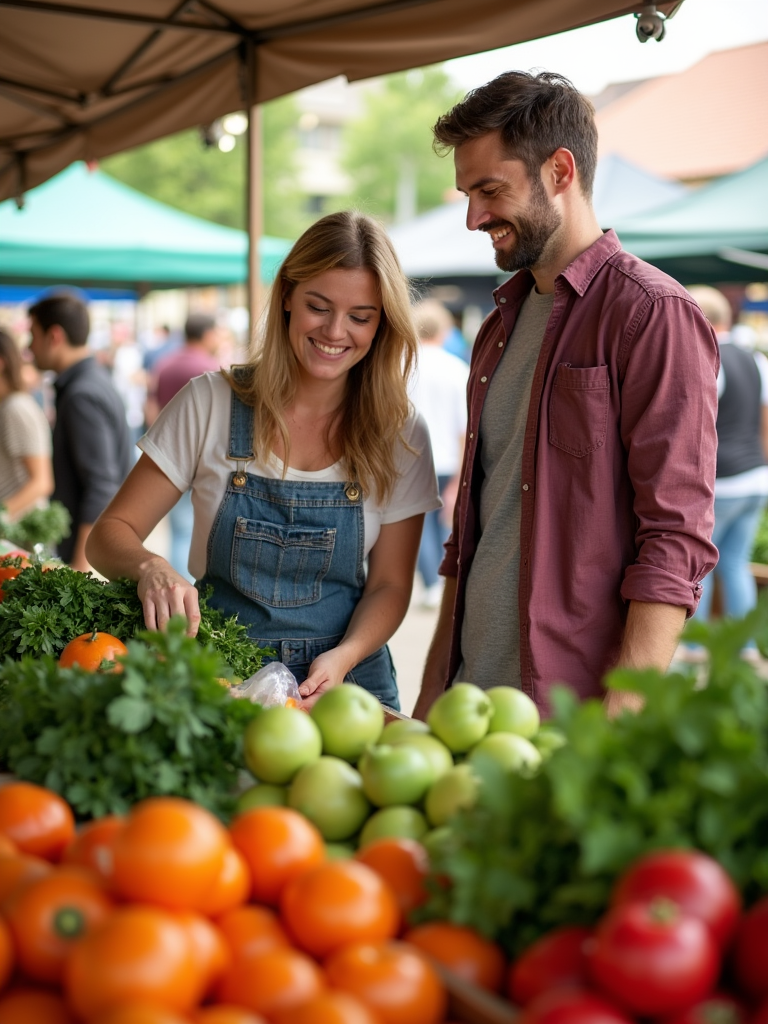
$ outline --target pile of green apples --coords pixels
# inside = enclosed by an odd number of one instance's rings
[[[324,693],[309,712],[283,705],[267,708],[249,723],[244,736],[244,761],[257,782],[239,798],[237,812],[265,804],[284,804],[299,811],[315,824],[334,853],[343,855],[382,836],[404,836],[427,842],[428,834],[446,825],[457,811],[474,805],[481,782],[481,763],[490,761],[507,771],[533,775],[545,756],[563,742],[562,734],[541,722],[535,703],[521,691],[504,685],[486,690],[461,681],[443,693],[431,707],[426,721],[399,718],[385,724],[385,712],[379,701],[359,685],[343,684]]]

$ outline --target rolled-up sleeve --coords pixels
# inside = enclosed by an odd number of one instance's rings
[[[717,563],[717,550],[711,542],[717,445],[716,429],[719,353],[714,333],[696,304],[679,295],[672,294],[649,300],[636,314],[626,333],[620,429],[627,456],[627,468],[634,491],[634,511],[637,518],[635,563],[627,566],[621,588],[622,599],[683,606],[690,616],[697,606],[701,590],[700,581]]]

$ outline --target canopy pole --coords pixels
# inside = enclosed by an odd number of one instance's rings
[[[250,317],[249,332],[249,343],[253,344],[255,327],[262,309],[263,297],[260,269],[259,242],[263,234],[263,193],[262,170],[262,113],[260,105],[253,105],[248,112],[249,125],[247,139],[248,154],[247,163],[247,215],[249,244],[248,249],[248,305]]]

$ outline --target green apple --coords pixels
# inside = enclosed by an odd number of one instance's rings
[[[281,785],[289,782],[300,768],[318,758],[322,751],[322,739],[320,731],[311,717],[300,709],[281,706],[274,706],[265,709],[248,724],[244,736],[244,756],[247,767],[258,781]]]
[[[436,737],[428,733],[413,732],[404,734],[400,737],[390,742],[392,746],[405,746],[417,749],[425,755],[431,766],[432,772],[430,783],[452,768],[454,763],[450,750]]]
[[[234,813],[239,814],[256,806],[285,806],[287,802],[287,787],[263,783],[258,783],[243,792],[238,798]]]
[[[300,812],[316,826],[326,840],[331,841],[345,840],[356,833],[369,816],[372,808],[363,791],[363,783],[360,773],[344,759],[325,755],[301,768],[292,781],[288,793],[288,806]]]
[[[339,757],[353,763],[357,761],[368,745],[378,740],[384,726],[384,710],[379,700],[361,686],[350,683],[344,683],[329,690],[322,695],[311,709],[310,714],[322,734],[323,754]]]
[[[428,826],[425,816],[417,809],[411,806],[394,805],[379,809],[368,818],[360,834],[359,844],[361,848],[376,839],[388,837],[405,838],[420,840],[428,830]]]
[[[513,733],[498,732],[489,734],[473,747],[468,756],[467,761],[479,770],[483,763],[491,762],[500,766],[504,771],[528,775],[533,774],[541,764],[541,754],[531,742],[523,737]]]
[[[427,716],[427,722],[431,732],[447,746],[452,753],[462,753],[474,746],[487,733],[494,707],[486,692],[472,683],[458,682],[439,696],[430,709]]]
[[[328,860],[343,860],[352,859],[356,851],[354,847],[347,843],[336,843],[332,842],[325,844],[326,855]]]
[[[500,732],[513,733],[530,740],[535,735],[540,725],[540,715],[534,701],[521,690],[510,686],[499,686],[490,688],[486,692],[494,707],[489,726],[489,733]]]
[[[378,742],[382,744],[393,744],[400,741],[403,737],[417,734],[429,734],[429,728],[426,722],[416,719],[392,720],[385,725]]]
[[[433,770],[427,756],[417,749],[409,746],[371,745],[358,762],[358,768],[362,776],[365,794],[374,805],[381,807],[397,804],[414,804],[420,801],[429,787]]]
[[[459,810],[471,808],[476,802],[479,790],[480,780],[470,764],[466,763],[454,767],[434,782],[427,793],[425,800],[425,809],[428,821],[434,827],[445,825]]]

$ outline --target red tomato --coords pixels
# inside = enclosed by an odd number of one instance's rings
[[[689,1008],[684,1012],[665,1019],[663,1024],[747,1024],[748,1014],[745,1006],[733,997],[725,993],[717,993]],[[759,1020],[751,1018],[751,1024],[768,1024],[768,1016]]]
[[[659,900],[648,903],[629,903],[612,908],[599,922],[590,954],[590,973],[598,986],[624,1008],[638,1015],[661,1016],[683,1011],[712,992],[720,971],[719,951],[711,932],[701,920],[685,915],[670,901]]]
[[[582,989],[559,989],[538,995],[525,1009],[516,1024],[633,1024],[622,1011],[600,996]]]
[[[742,917],[737,930],[731,952],[732,967],[738,989],[749,999],[758,1003],[768,997],[768,897],[764,897],[753,906]]]
[[[507,980],[507,992],[510,1000],[520,1006],[525,1006],[534,998],[546,991],[567,986],[587,986],[589,977],[585,945],[593,933],[587,928],[573,926],[555,929],[538,940],[525,950],[509,968]]]
[[[730,877],[717,861],[702,853],[692,850],[665,850],[652,853],[640,859],[620,878],[612,896],[612,905],[634,902],[645,902],[661,897],[667,898],[677,904],[685,914],[699,918],[708,926],[721,949],[726,947],[734,934],[741,910],[741,897]]]
[[[768,1024],[768,1002],[762,1004],[750,1020],[750,1024]]]

